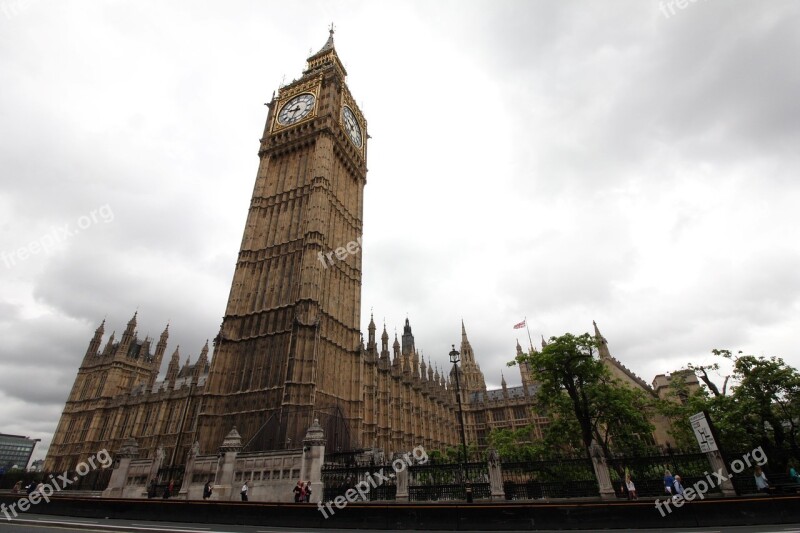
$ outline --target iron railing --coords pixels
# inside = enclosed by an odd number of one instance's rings
[[[598,495],[599,490],[591,460],[587,459],[574,459],[570,458],[541,461],[532,461],[508,463],[502,463],[502,475],[505,497],[510,500],[521,499],[590,497]]]

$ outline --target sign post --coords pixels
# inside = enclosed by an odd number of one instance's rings
[[[725,481],[719,485],[722,492],[723,496],[736,496],[736,491],[730,479],[732,477],[728,470],[723,457],[719,449],[711,423],[705,410],[690,416],[689,420],[699,445],[701,451],[705,453],[710,464],[713,470],[719,473]]]

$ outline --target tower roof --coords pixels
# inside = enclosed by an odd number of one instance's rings
[[[327,51],[334,50],[334,29],[332,24],[329,30],[329,36],[326,42],[322,48],[314,55],[318,55],[322,53]]]
[[[333,63],[335,67],[341,70],[342,77],[347,75],[346,71],[335,49],[333,36],[334,34],[333,24],[329,30],[329,37],[321,49],[307,59],[308,65],[304,75],[321,68],[324,64]]]

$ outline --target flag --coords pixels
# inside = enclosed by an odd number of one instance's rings
[[[523,321],[513,326],[513,329],[520,329],[526,326],[526,320],[523,320]]]

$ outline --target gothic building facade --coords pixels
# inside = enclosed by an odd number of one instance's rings
[[[214,453],[234,426],[241,435],[247,452],[297,447],[315,418],[324,426],[328,451],[379,448],[389,453],[424,445],[428,449],[439,449],[460,443],[454,373],[427,365],[417,350],[409,321],[405,322],[401,342],[396,335],[391,348],[385,324],[378,343],[375,320],[369,322],[366,344],[361,335],[361,245],[364,191],[367,180],[367,123],[346,83],[346,71],[335,49],[332,33],[323,47],[308,59],[303,76],[280,88],[271,100],[258,154],[260,161],[225,314],[209,362],[208,341],[194,364],[180,364],[178,349],[173,354],[163,380],[158,378],[170,331],[166,328],[153,348],[151,339],[138,340],[135,314],[118,342],[112,334],[103,347],[104,323],[97,329],[82,361],[49,450],[45,470],[68,470],[100,449],[117,450],[129,436],[137,439],[140,457],[152,457],[160,446],[169,465],[181,464],[196,441],[202,453]],[[468,440],[482,445],[492,428],[532,426],[539,435],[548,422],[533,409],[537,386],[525,364],[520,367],[522,386],[488,390],[462,323],[460,382]]]
[[[150,457],[160,445],[169,445],[170,461],[181,462],[184,456],[174,455],[191,445],[209,365],[207,341],[195,363],[191,365],[189,357],[181,366],[179,346],[172,354],[163,380],[158,378],[169,335],[169,327],[165,328],[153,350],[152,339],[139,340],[136,332],[137,318],[135,313],[118,341],[113,332],[102,346],[105,320],[97,329],[83,358],[48,451],[44,467],[45,471],[61,471],[74,469],[79,463],[102,449],[117,451],[128,437],[136,436],[142,448],[143,457]]]

